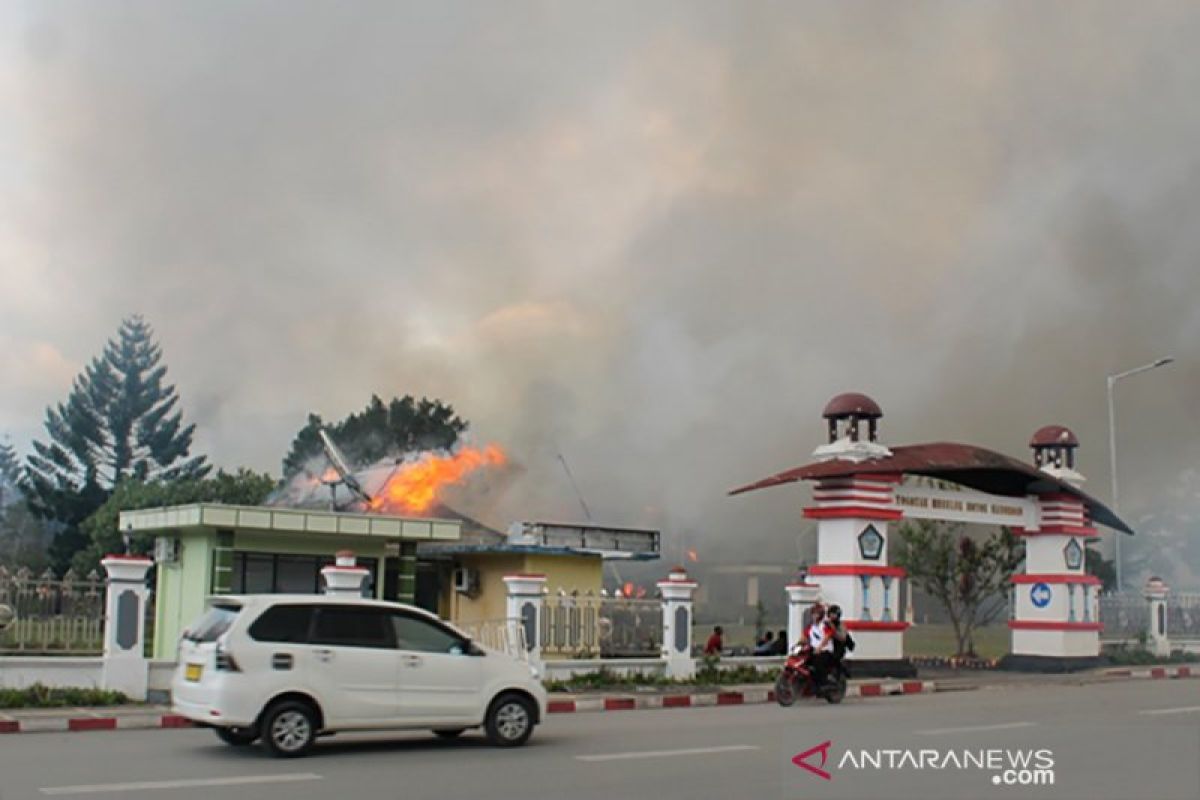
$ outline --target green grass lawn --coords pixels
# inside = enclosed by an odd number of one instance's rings
[[[915,624],[905,632],[905,655],[910,656],[951,656],[955,654],[955,642],[952,625],[942,623]],[[993,625],[977,629],[974,635],[977,655],[982,658],[999,658],[1010,651],[1010,631],[1005,625]],[[744,646],[753,646],[754,626],[730,623],[723,625],[725,647]],[[695,641],[702,645],[711,631],[712,624],[697,625],[694,633]],[[776,624],[769,626],[773,631],[785,626]]]
[[[910,656],[951,656],[955,654],[956,645],[952,626],[948,624],[920,624],[910,627],[905,634],[905,655]],[[993,625],[975,630],[974,638],[977,655],[982,658],[999,658],[1010,651],[1010,632],[1006,626]]]

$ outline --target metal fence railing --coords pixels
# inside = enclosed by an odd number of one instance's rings
[[[663,620],[662,601],[655,599],[637,599],[615,597],[601,599],[600,648],[602,657],[651,657],[660,655],[663,639]]]
[[[457,624],[458,628],[468,635],[472,641],[486,648],[502,652],[523,660],[527,658],[528,651],[524,628],[519,622],[500,619]]]
[[[1150,623],[1150,603],[1139,593],[1103,594],[1099,599],[1100,622],[1103,626],[1102,638],[1112,640],[1138,639],[1148,634]],[[1172,593],[1166,597],[1166,627],[1168,638],[1200,638],[1200,593]]]
[[[26,567],[11,571],[0,564],[0,606],[7,607],[6,616],[11,615],[11,622],[0,631],[0,654],[93,654],[102,651],[105,581],[93,571],[82,578],[69,570],[60,580],[48,570],[37,576]]]

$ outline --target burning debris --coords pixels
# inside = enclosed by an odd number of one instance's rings
[[[491,443],[482,448],[463,446],[450,450],[424,451],[382,461],[355,470],[326,432],[322,430],[320,434],[325,455],[298,474],[268,501],[269,505],[300,507],[327,506],[335,509],[414,516],[426,515],[436,506],[446,488],[463,484],[471,474],[483,468],[506,466],[509,458],[499,446]],[[339,488],[343,488],[350,497],[339,497]]]
[[[418,515],[426,513],[438,499],[440,491],[447,486],[460,484],[472,473],[484,467],[504,466],[509,459],[497,445],[490,444],[483,448],[463,447],[452,453],[425,452],[412,459],[399,463],[378,489],[374,491],[367,507],[374,512]]]

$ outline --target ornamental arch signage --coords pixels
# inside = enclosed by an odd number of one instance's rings
[[[822,599],[842,606],[845,623],[860,644],[852,657],[861,662],[880,662],[894,666],[903,661],[903,633],[910,624],[891,613],[906,571],[888,563],[889,524],[908,518],[1007,526],[1026,539],[1025,573],[1013,576],[1012,656],[1030,665],[1095,660],[1099,653],[1098,578],[1086,573],[1083,541],[1099,538],[1098,524],[1129,535],[1134,532],[1116,514],[1080,488],[1085,479],[1076,469],[1077,437],[1066,427],[1052,424],[1036,431],[1030,441],[1032,464],[979,446],[947,442],[886,446],[879,439],[880,406],[865,394],[847,393],[830,399],[823,412],[828,440],[813,451],[813,461],[730,491],[734,495],[804,480],[813,484],[813,503],[804,509],[804,517],[817,520],[819,558],[806,578],[819,585]]]

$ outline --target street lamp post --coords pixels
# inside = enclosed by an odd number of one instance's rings
[[[1173,362],[1173,357],[1164,357],[1144,365],[1112,375],[1107,376],[1107,390],[1109,429],[1109,443],[1112,511],[1119,514],[1119,503],[1116,449],[1114,387],[1117,381]],[[1117,592],[1122,590],[1121,533],[1116,533],[1114,555]]]

